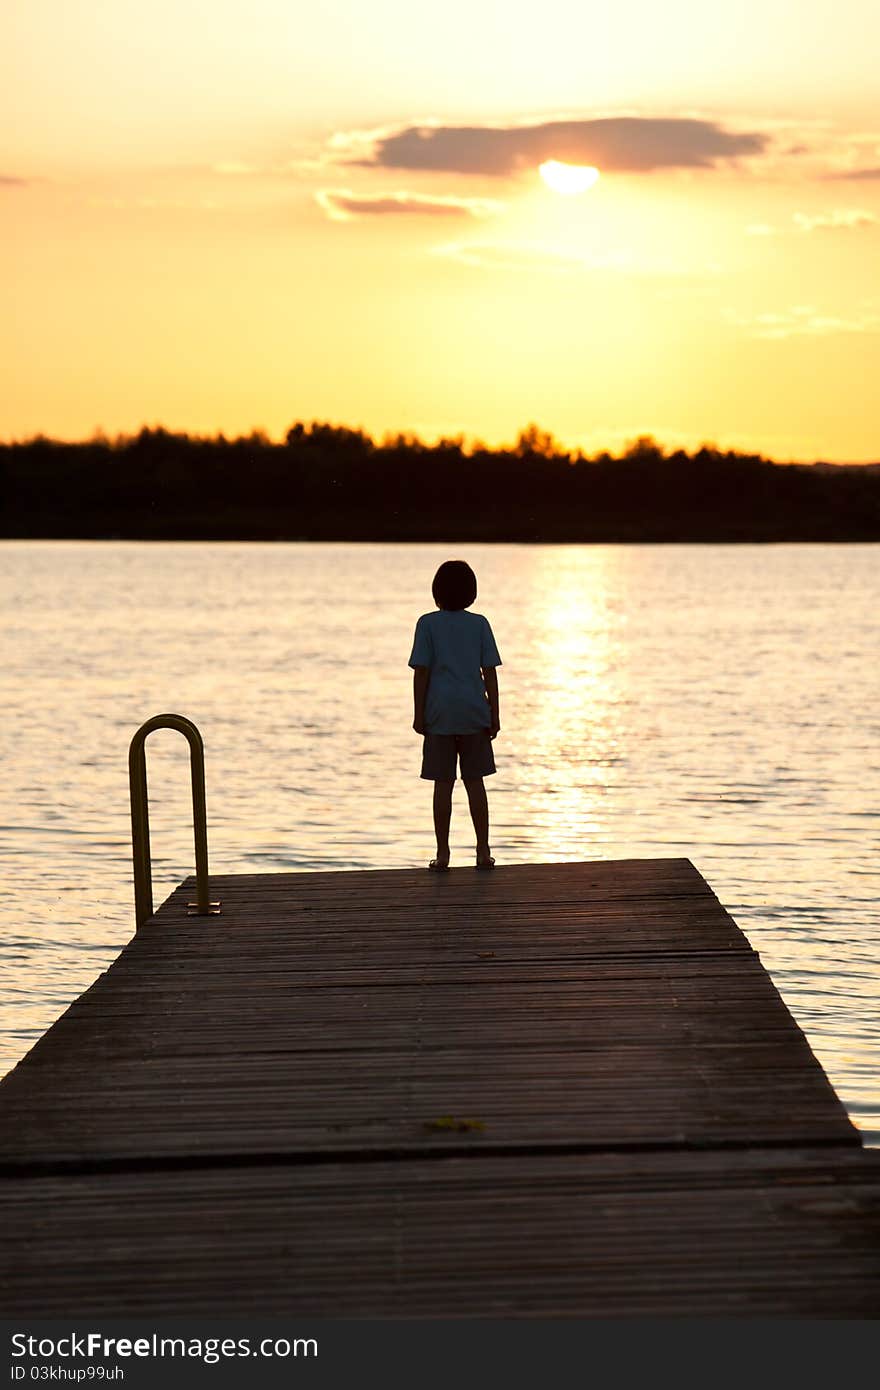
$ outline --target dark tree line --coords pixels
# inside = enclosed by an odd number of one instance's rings
[[[428,445],[413,435],[397,435],[377,442],[361,431],[321,423],[295,424],[280,444],[257,432],[237,439],[194,437],[146,427],[135,436],[67,443],[41,437],[0,445],[0,531],[4,537],[368,540],[605,541],[880,540],[880,466],[778,465],[762,457],[705,446],[694,452],[666,452],[651,436],[640,437],[618,457],[567,453],[551,436],[530,425],[511,448],[467,447],[459,437]]]

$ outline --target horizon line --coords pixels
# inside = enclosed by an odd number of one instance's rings
[[[804,458],[778,458],[754,447],[703,438],[699,444],[665,443],[654,431],[636,431],[621,447],[606,445],[588,451],[581,445],[571,446],[532,421],[520,429],[515,441],[491,444],[476,432],[439,433],[428,438],[416,429],[385,429],[380,436],[359,425],[341,424],[313,417],[308,420],[294,420],[281,437],[272,437],[263,426],[252,426],[249,432],[229,433],[219,428],[214,433],[173,428],[161,423],[143,424],[132,432],[121,430],[112,434],[97,425],[90,436],[77,438],[53,436],[40,431],[27,436],[0,439],[0,448],[31,447],[40,443],[63,447],[107,446],[121,449],[146,435],[196,443],[252,444],[275,448],[288,446],[288,436],[298,429],[307,437],[318,429],[362,438],[372,449],[379,450],[401,446],[430,451],[445,447],[458,447],[466,457],[481,453],[497,454],[530,452],[558,458],[588,461],[605,458],[622,459],[650,451],[666,458],[678,455],[693,457],[703,452],[761,459],[776,466],[825,466],[847,468],[880,467],[880,457],[844,461],[823,456]]]

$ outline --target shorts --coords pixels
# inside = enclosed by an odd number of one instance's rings
[[[487,730],[481,732],[460,735],[448,734],[428,734],[424,735],[421,778],[436,781],[456,781],[456,764],[459,759],[462,780],[476,780],[496,772],[492,741]]]

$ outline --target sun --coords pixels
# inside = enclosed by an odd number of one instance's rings
[[[599,178],[599,170],[592,166],[573,165],[550,159],[539,166],[539,172],[545,183],[555,192],[565,195],[579,194],[591,188]]]

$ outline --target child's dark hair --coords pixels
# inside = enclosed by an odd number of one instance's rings
[[[432,585],[432,592],[435,602],[439,608],[449,611],[457,611],[467,608],[475,601],[477,594],[477,581],[474,572],[466,562],[458,560],[450,560],[443,563],[436,572]]]

